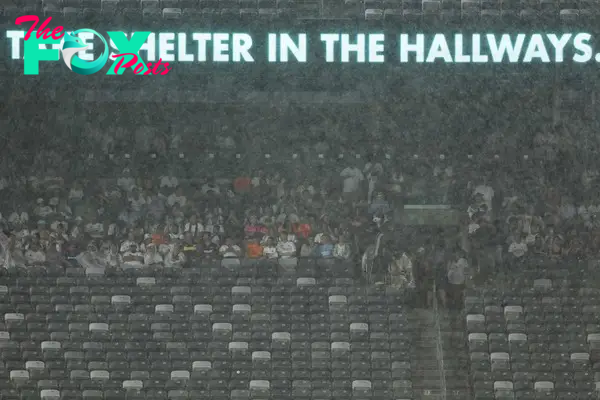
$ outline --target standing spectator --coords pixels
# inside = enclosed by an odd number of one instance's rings
[[[492,210],[493,205],[494,191],[492,187],[489,183],[490,179],[488,175],[484,175],[482,183],[474,188],[473,194],[474,196],[481,195],[482,200],[486,205],[488,210]]]
[[[341,171],[340,175],[343,180],[343,192],[345,199],[348,203],[356,203],[360,198],[360,185],[364,180],[364,176],[361,170],[355,166],[350,166]]]
[[[455,255],[453,260],[449,262],[447,274],[448,282],[446,291],[447,293],[447,300],[444,306],[453,309],[462,309],[465,285],[468,279],[469,270],[469,266],[466,259],[460,252]]]
[[[399,256],[395,255],[389,267],[390,283],[392,287],[400,289],[411,289],[415,288],[415,281],[413,275],[413,264],[409,256],[404,252]]]

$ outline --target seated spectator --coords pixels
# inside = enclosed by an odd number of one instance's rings
[[[166,188],[173,189],[177,187],[179,183],[177,178],[171,173],[172,174],[162,176],[160,180],[160,187],[162,188]]]
[[[210,234],[205,232],[203,235],[201,245],[200,245],[203,258],[208,259],[216,259],[218,254],[218,247],[211,240]]]
[[[255,259],[262,258],[263,256],[263,247],[260,243],[258,239],[259,238],[254,237],[247,239],[246,248],[246,257],[251,259]]]
[[[104,224],[97,220],[93,222],[90,221],[88,224],[85,225],[84,229],[84,233],[90,236],[95,239],[100,239],[104,237],[105,233],[104,230],[105,232]]]
[[[135,179],[131,176],[131,173],[129,168],[125,168],[123,171],[122,175],[117,181],[117,185],[123,190],[128,193],[132,191],[136,185]]]
[[[296,256],[296,247],[294,242],[290,241],[286,231],[282,231],[279,242],[278,242],[276,247],[279,257],[284,258],[291,258]]]
[[[181,251],[181,247],[179,244],[175,244],[170,250],[165,257],[165,267],[170,268],[179,268],[183,267],[186,263],[186,257],[185,253]]]
[[[171,220],[167,216],[164,232],[165,239],[168,241],[172,241],[177,239],[181,236],[183,232],[180,232],[180,228],[178,224]]]
[[[202,194],[208,194],[219,195],[220,193],[220,189],[218,185],[215,182],[214,178],[211,178],[207,180],[207,182],[202,186],[201,190]]]
[[[68,204],[63,198],[62,200],[60,200],[58,205],[56,209],[56,213],[58,214],[58,218],[59,218],[64,221],[70,221],[73,217],[73,213],[71,208]]]
[[[120,264],[126,267],[141,267],[144,263],[144,257],[137,244],[134,243],[129,246],[130,247],[121,252]]]
[[[315,255],[316,251],[316,245],[313,240],[309,240],[311,239],[310,237],[308,242],[303,242],[300,251],[300,257],[312,257]]]
[[[316,256],[318,257],[325,258],[329,258],[333,257],[333,254],[334,246],[330,239],[329,235],[324,234],[321,238],[321,242],[316,248]]]
[[[337,243],[334,248],[333,253],[333,257],[340,260],[350,260],[352,255],[352,249],[350,243],[348,243],[346,235],[342,235]]]
[[[246,237],[254,236],[258,234],[259,235],[268,235],[268,229],[263,225],[259,223],[256,216],[250,216],[245,226],[244,231]]]
[[[83,187],[78,181],[74,182],[72,187],[69,192],[68,199],[70,203],[77,202],[81,201],[83,199],[84,195]]]
[[[509,246],[508,251],[512,257],[509,260],[515,268],[523,261],[528,251],[528,247],[525,234],[522,234],[514,240]]]
[[[190,233],[192,237],[199,237],[203,235],[205,231],[205,229],[201,219],[198,218],[196,214],[190,215],[189,221],[185,223],[184,228],[184,234]]]
[[[69,241],[69,237],[66,232],[67,230],[66,223],[57,223],[50,234],[50,238],[56,243],[60,245],[63,245]]]
[[[138,247],[138,243],[135,237],[135,233],[132,231],[130,231],[127,236],[127,238],[121,245],[119,251],[121,253],[123,253],[127,251],[133,246],[134,246]]]
[[[239,258],[242,256],[242,252],[239,246],[235,244],[231,238],[227,238],[224,244],[220,247],[219,252],[222,258]]]
[[[104,266],[114,268],[118,267],[119,263],[119,256],[117,246],[113,243],[109,241],[105,241],[102,245],[100,250],[101,256],[101,260]]]
[[[97,245],[92,241],[87,246],[85,251],[75,257],[75,258],[84,269],[90,268],[103,267],[103,262],[99,253]]]
[[[42,248],[39,244],[34,242],[30,244],[24,255],[26,262],[30,265],[41,265],[45,264],[46,260],[46,256]]]
[[[147,266],[153,266],[162,265],[163,259],[161,255],[158,251],[157,245],[151,242],[146,248],[144,256],[144,264]]]
[[[46,263],[53,266],[64,266],[66,261],[62,250],[62,246],[54,241],[50,241],[49,245],[45,253],[46,259]]]
[[[21,226],[27,225],[29,221],[29,216],[27,212],[22,212],[20,213],[16,211],[9,216],[8,221],[10,223],[14,225]]]
[[[279,256],[277,247],[276,247],[274,239],[270,237],[268,237],[265,242],[263,250],[263,253],[266,259],[277,259]]]
[[[199,238],[195,238],[188,232],[181,237],[182,240],[180,248],[186,258],[187,262],[192,264],[198,260],[201,259],[202,255],[200,247],[197,242],[201,239]]]
[[[44,203],[44,199],[40,198],[38,198],[37,202],[37,206],[34,210],[34,215],[35,215],[41,218],[46,218],[53,214],[55,212],[53,208],[49,205],[45,205]]]
[[[169,196],[167,200],[167,204],[171,207],[172,207],[176,204],[178,204],[181,208],[185,207],[187,203],[187,199],[181,187],[178,187],[174,193]]]
[[[577,260],[583,258],[585,255],[585,248],[584,233],[583,229],[579,229],[579,233],[576,229],[572,229],[568,234],[566,240],[565,245],[563,249],[563,256],[568,258]]]

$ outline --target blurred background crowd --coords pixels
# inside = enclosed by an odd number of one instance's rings
[[[18,127],[23,135],[9,138],[4,149],[14,156],[2,160],[4,167],[0,182],[2,208],[0,220],[12,237],[11,257],[4,264],[8,268],[55,263],[93,267],[132,268],[143,266],[187,268],[203,261],[225,260],[229,267],[249,265],[243,260],[270,259],[274,274],[285,273],[302,257],[339,259],[353,263],[355,275],[365,274],[364,256],[376,258],[385,254],[383,272],[364,278],[401,286],[429,288],[434,280],[440,288],[447,286],[451,267],[459,269],[458,283],[486,281],[536,259],[593,259],[600,249],[597,192],[598,169],[590,151],[582,152],[578,141],[594,124],[537,124],[533,134],[521,134],[532,127],[519,119],[507,124],[520,129],[514,132],[498,129],[476,136],[472,131],[460,136],[423,134],[403,128],[394,118],[376,119],[383,106],[373,110],[370,120],[348,117],[352,109],[327,121],[325,112],[317,107],[291,108],[252,120],[243,112],[227,114],[224,106],[207,125],[153,121],[152,112],[139,105],[120,112],[105,104],[107,118],[80,128],[65,116],[39,116]],[[147,124],[133,124],[128,119],[135,110]],[[94,112],[96,107],[78,110],[73,119]],[[363,123],[364,132],[350,135],[358,124]],[[381,247],[376,233],[387,232]],[[285,134],[273,132],[288,122]],[[477,112],[470,109],[457,116]],[[35,137],[44,133],[43,143]]]

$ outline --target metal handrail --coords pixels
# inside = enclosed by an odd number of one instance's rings
[[[436,345],[436,354],[438,363],[438,367],[440,372],[441,396],[441,400],[446,400],[446,385],[445,372],[443,352],[443,341],[441,331],[440,319],[437,296],[437,287],[434,281],[433,292],[433,307],[435,322],[436,336],[437,334]]]

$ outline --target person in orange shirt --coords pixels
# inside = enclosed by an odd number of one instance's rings
[[[263,254],[263,246],[261,245],[256,237],[251,237],[253,238],[248,239],[246,246],[246,256],[251,259],[255,259],[262,258]]]

